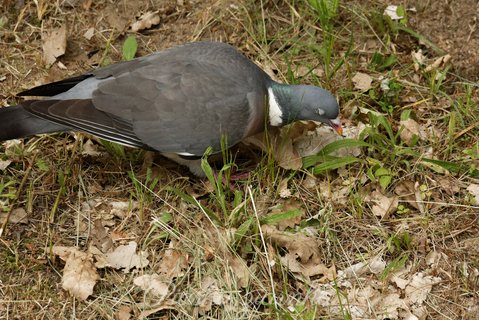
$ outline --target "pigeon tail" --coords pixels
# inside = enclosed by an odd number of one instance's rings
[[[0,108],[0,141],[3,141],[31,136],[36,134],[56,132],[69,131],[69,128],[35,116],[25,110],[22,104],[15,106]]]

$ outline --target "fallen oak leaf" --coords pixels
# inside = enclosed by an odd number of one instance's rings
[[[197,294],[199,298],[198,305],[198,309],[199,313],[203,315],[212,309],[213,304],[216,305],[222,305],[224,297],[223,298],[223,293],[218,287],[216,279],[209,276],[207,276],[202,281],[200,290]]]
[[[132,311],[131,307],[130,307],[126,305],[122,305],[124,306],[120,306],[116,314],[115,315],[115,319],[118,320],[129,320],[131,317],[131,311]]]
[[[407,145],[411,145],[414,140],[414,137],[418,137],[416,138],[422,140],[426,139],[426,135],[419,124],[419,123],[414,120],[409,118],[410,119],[402,120],[400,122],[400,126],[402,130],[401,129],[400,136],[401,140],[405,142]]]
[[[131,29],[133,32],[137,32],[143,30],[151,28],[154,25],[156,25],[160,23],[160,17],[158,13],[160,11],[149,11],[139,17],[140,18],[131,25]]]
[[[164,282],[158,274],[150,274],[148,275],[144,275],[136,277],[133,281],[134,284],[144,290],[148,294],[152,294],[156,296],[161,301],[168,295],[169,291],[168,284]]]
[[[287,131],[276,128],[270,128],[267,132],[248,137],[243,140],[243,143],[257,147],[265,152],[271,152],[280,167],[290,170],[299,170],[302,166],[302,158],[294,148],[292,139],[287,133]],[[266,134],[268,143],[265,141]]]
[[[188,266],[188,256],[178,250],[172,249],[167,249],[163,254],[161,261],[159,265],[158,272],[165,275],[169,279],[170,279],[184,275],[184,271]]]
[[[371,89],[372,81],[373,81],[372,77],[367,74],[359,72],[357,72],[353,77],[351,80],[353,81],[355,89],[356,89],[362,92],[365,92]]]
[[[469,193],[474,199],[475,204],[478,205],[479,205],[479,184],[470,184],[466,189]]]
[[[334,266],[330,268],[321,263],[320,243],[315,239],[299,233],[291,234],[293,233],[282,232],[273,227],[266,225],[262,225],[263,231],[267,238],[271,240],[271,242],[277,246],[285,248],[287,252],[284,256],[280,257],[280,262],[292,272],[300,274],[305,277],[310,277],[320,275],[329,280],[334,279],[336,273]]]
[[[93,246],[89,246],[89,252],[91,252],[96,259],[95,266],[98,268],[111,267],[117,269],[124,269],[124,272],[127,273],[133,268],[137,268],[137,269],[145,267],[149,264],[149,260],[147,258],[148,254],[145,252],[136,253],[137,243],[132,241],[126,245],[122,245],[116,248],[111,252],[106,253],[102,253],[99,249]]]
[[[67,29],[65,24],[63,26],[48,33],[42,34],[42,38],[43,60],[45,64],[50,65],[54,63],[58,57],[62,56],[66,52],[67,38]]]
[[[438,58],[431,64],[426,67],[424,71],[425,72],[427,73],[433,71],[437,69],[442,65],[446,65],[451,59],[451,55],[449,54],[447,54]]]
[[[24,224],[28,223],[28,215],[24,208],[15,208],[9,213],[11,214],[0,212],[0,221],[5,221],[8,215],[8,222],[11,223],[15,224],[20,223]]]
[[[387,219],[391,213],[395,212],[398,206],[399,202],[397,196],[388,197],[384,195],[378,191],[373,191],[372,194],[367,196],[365,200],[373,203],[371,210],[374,215],[383,219]]]
[[[280,257],[280,261],[282,265],[288,268],[290,272],[296,273],[300,274],[305,277],[311,277],[320,275],[324,276],[321,278],[329,281],[333,280],[336,274],[334,265],[329,268],[323,264],[319,263],[313,263],[309,262],[305,264],[300,263],[296,258],[296,255],[288,253],[284,256]],[[318,281],[322,282],[321,280]]]
[[[408,302],[417,305],[422,305],[426,299],[431,290],[433,285],[440,283],[443,280],[440,278],[427,275],[421,272],[417,272],[419,273],[414,274],[409,283],[406,287],[405,292],[405,297]]]
[[[6,169],[12,162],[11,160],[0,160],[0,171],[2,171]]]
[[[65,261],[65,266],[63,270],[62,281],[62,288],[69,292],[79,300],[85,300],[93,293],[93,289],[96,283],[100,278],[93,263],[91,254],[80,251],[76,247],[52,246],[52,253],[59,256],[63,260]]]
[[[241,258],[236,256],[231,256],[226,259],[228,260],[231,267],[234,272],[234,275],[237,281],[236,280],[237,284],[240,288],[245,288],[248,286],[250,278],[250,271],[247,266],[245,261]]]

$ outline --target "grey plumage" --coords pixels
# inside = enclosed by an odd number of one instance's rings
[[[334,126],[331,122],[338,114],[337,102],[330,93],[320,88],[311,86],[289,86],[276,83],[264,72],[230,45],[210,42],[196,42],[168,49],[151,55],[105,67],[80,76],[37,87],[24,92],[19,95],[49,96],[44,100],[28,100],[14,107],[0,108],[0,141],[27,136],[37,133],[74,130],[84,131],[126,145],[159,151],[163,153],[201,156],[208,146],[219,152],[221,136],[225,134],[230,147],[246,137],[264,130],[265,118],[269,116],[271,125],[282,125],[300,119],[321,121]],[[272,122],[272,115],[276,120]]]

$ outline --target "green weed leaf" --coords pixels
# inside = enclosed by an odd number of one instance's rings
[[[128,36],[124,43],[123,42],[122,55],[122,59],[125,61],[129,61],[135,58],[138,46],[137,41],[135,36]]]

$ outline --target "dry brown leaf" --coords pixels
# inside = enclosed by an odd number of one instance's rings
[[[110,267],[117,269],[124,269],[124,272],[127,273],[133,268],[142,268],[146,267],[149,263],[147,258],[148,254],[145,252],[136,253],[137,243],[132,241],[126,245],[122,245],[118,247],[112,252],[104,254],[94,247],[89,248],[89,251],[93,253],[95,257],[96,261],[95,265],[99,268]]]
[[[332,184],[332,183],[326,180],[322,180],[318,185],[321,196],[333,202],[338,203],[342,202],[346,198],[347,198],[349,194],[351,191],[351,187],[348,185],[343,186],[343,185]]]
[[[353,76],[352,80],[354,84],[355,89],[356,89],[362,92],[369,91],[367,90],[371,89],[372,81],[373,81],[372,77],[367,74],[359,72],[358,72]]]
[[[315,176],[311,175],[307,175],[305,179],[302,182],[302,186],[307,189],[312,190],[312,189],[316,189],[318,182],[318,180]]]
[[[327,280],[330,281],[334,279],[335,275],[335,267],[333,266],[329,268],[323,264],[319,263],[313,263],[309,262],[304,264],[300,263],[297,259],[297,255],[288,253],[285,255],[280,257],[280,261],[283,266],[287,267],[290,272],[296,273],[300,274],[305,277],[311,277],[321,275],[321,279]],[[324,281],[320,280],[318,281]]]
[[[298,170],[302,167],[302,158],[294,147],[292,139],[286,134],[285,134],[283,130],[279,137],[274,140],[275,144],[273,148],[274,156],[277,161],[279,166],[285,169]]]
[[[172,249],[167,249],[163,254],[158,268],[158,272],[166,276],[167,279],[171,279],[180,276],[184,275],[184,271],[188,266],[188,255],[178,250]]]
[[[402,202],[406,202],[414,208],[415,208],[424,214],[425,210],[421,197],[419,188],[419,184],[416,182],[405,180],[396,186],[394,191],[400,198]]]
[[[438,58],[431,64],[426,67],[424,71],[426,72],[430,72],[436,70],[440,67],[446,65],[451,59],[451,55],[449,54],[447,54]]]
[[[136,32],[151,28],[151,27],[160,23],[160,17],[157,11],[151,12],[153,11],[149,11],[139,17],[140,18],[131,25],[131,31]]]
[[[424,273],[420,272],[415,274],[414,274],[408,285],[405,290],[405,295],[406,295],[405,299],[410,303],[417,305],[422,305],[426,299],[431,290],[433,285],[441,282],[441,278],[437,277],[429,276],[424,275]]]
[[[294,148],[292,138],[288,134],[286,130],[280,130],[276,128],[270,128],[267,133],[261,133],[244,139],[243,142],[248,145],[253,145],[266,152],[272,152],[274,158],[278,163],[278,165],[285,169],[299,170],[302,166],[302,159]],[[269,135],[268,136],[269,145],[265,143],[265,134]]]
[[[84,155],[89,156],[96,157],[102,154],[103,153],[98,150],[99,148],[99,147],[96,143],[95,145],[91,139],[88,139],[84,144],[83,142],[81,154]]]
[[[2,171],[6,169],[12,162],[11,160],[0,160],[0,170]]]
[[[418,136],[417,137],[422,139],[423,138],[420,131],[420,125],[415,120],[411,119],[406,119],[408,120],[401,120],[399,126],[403,128],[400,134],[401,140],[407,144],[409,145],[412,143],[414,136]]]
[[[416,53],[414,50],[411,54],[414,62],[414,68],[416,72],[419,71],[420,67],[424,65],[425,65],[426,58],[423,54],[422,49],[419,49]]]
[[[245,288],[248,286],[250,278],[250,271],[247,266],[245,261],[241,258],[236,256],[229,256],[228,260],[232,269],[233,269],[237,284],[240,288]]]
[[[479,205],[479,184],[470,184],[466,189],[474,198],[475,204]]]
[[[108,203],[111,208],[110,213],[115,216],[121,219],[123,219],[127,217],[131,210],[136,210],[139,206],[139,205],[137,201],[112,201]]]
[[[437,179],[437,185],[441,190],[445,191],[448,195],[452,196],[460,192],[460,188],[459,185],[452,176],[442,176]]]
[[[332,281],[324,284],[313,282],[312,301],[327,309],[332,317],[343,315],[342,302],[347,301],[350,314],[352,319],[425,319],[426,312],[424,303],[434,284],[438,283],[441,279],[418,273],[411,275],[412,265],[408,266],[396,271],[388,276],[387,280],[378,280],[384,270],[387,263],[380,257],[374,257],[366,261],[358,263],[344,270],[339,270],[336,278]],[[341,298],[337,293],[339,289],[347,293],[347,297]]]
[[[394,213],[398,206],[398,197],[396,196],[388,197],[384,195],[380,192],[376,190],[372,192],[372,194],[367,196],[366,201],[373,202],[372,211],[375,216],[380,217],[386,219],[388,218],[390,214]]]
[[[350,266],[342,271],[346,277],[358,277],[362,276],[367,273],[378,274],[384,271],[386,266],[386,262],[380,256],[376,256],[366,261],[363,261]]]
[[[291,197],[292,193],[290,189],[288,187],[288,183],[289,179],[287,178],[285,178],[281,180],[277,188],[278,193],[281,198],[287,198]]]
[[[122,240],[126,240],[130,239],[130,240],[135,238],[135,236],[131,235],[124,231],[116,230],[114,230],[110,232],[111,239],[113,242],[117,242]]]
[[[42,34],[42,39],[43,45],[42,43],[43,53],[43,60],[45,64],[50,65],[54,63],[58,57],[62,56],[66,52],[67,38],[67,29],[65,24],[62,27],[51,31],[50,33]]]
[[[85,300],[93,293],[93,289],[96,283],[100,278],[94,265],[93,266],[92,255],[78,250],[79,249],[73,247],[53,246],[52,249],[53,254],[58,255],[61,259],[65,261],[65,266],[63,270],[62,283],[62,287],[80,300]]]
[[[286,169],[299,170],[302,166],[302,157],[315,154],[322,148],[329,143],[341,138],[331,128],[323,126],[318,127],[318,124],[311,121],[298,121],[291,125],[280,130],[276,128],[269,129],[268,133],[269,149],[264,140],[265,137],[263,133],[250,137],[246,138],[243,142],[247,144],[255,146],[266,152],[272,151],[275,159],[282,168]]]
[[[200,292],[198,292],[199,301],[198,302],[198,311],[202,315],[211,310],[213,304],[216,305],[223,305],[224,294],[219,289],[217,285],[217,281],[213,278],[208,276],[202,280]]]
[[[160,302],[169,294],[169,288],[168,284],[164,282],[160,276],[156,274],[152,274],[148,275],[144,275],[136,277],[133,282],[135,285],[139,287],[143,290],[148,294],[152,294],[160,300],[156,302]]]
[[[115,319],[118,320],[127,320],[131,319],[131,311],[132,311],[131,307],[125,305],[121,305],[123,306],[120,306],[116,314],[115,315]]]
[[[24,224],[28,223],[28,215],[24,208],[20,207],[21,208],[17,208],[13,209],[8,217],[8,222],[13,224],[20,223]],[[5,212],[0,212],[0,222],[3,222],[6,218],[8,214]]]
[[[304,134],[294,139],[294,149],[296,150],[300,157],[304,157],[316,154],[325,146],[330,143],[342,138],[330,128],[325,126],[321,126],[312,131],[308,131]]]
[[[109,251],[113,246],[113,242],[106,229],[103,225],[101,219],[97,219],[99,220],[95,220],[93,228],[91,231],[91,242],[95,247],[99,248],[101,252],[105,253]]]
[[[315,239],[302,234],[297,233],[293,234],[279,231],[275,228],[271,226],[266,225],[262,227],[265,234],[271,241],[274,245],[287,249],[287,254],[279,259],[285,267],[289,267],[292,272],[299,273],[306,277],[321,275],[329,280],[333,279],[335,274],[334,269],[328,268],[321,263],[321,255],[319,242]]]
[[[94,27],[90,27],[83,35],[83,37],[87,39],[87,40],[91,40],[94,35],[95,31]]]
[[[322,68],[318,68],[312,69],[305,66],[299,66],[296,71],[297,78],[298,77],[304,77],[308,75],[313,74],[317,76],[318,78],[322,78],[324,75],[324,71]]]

